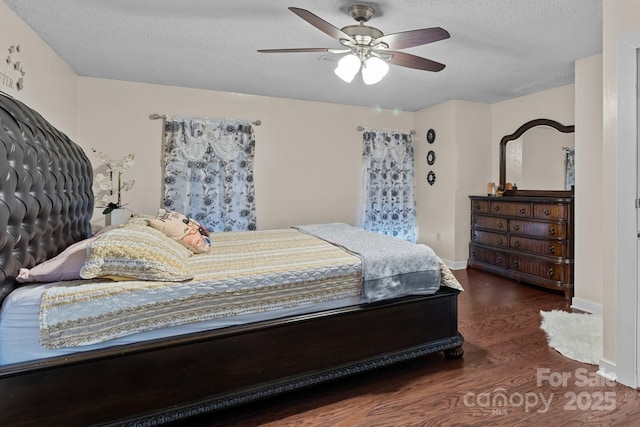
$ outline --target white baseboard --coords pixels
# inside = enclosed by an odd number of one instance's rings
[[[457,270],[466,269],[467,267],[467,261],[460,261],[456,262],[444,259],[441,260],[446,264],[449,269],[453,270]]]
[[[608,380],[617,381],[616,365],[613,363],[603,359],[599,360],[599,369],[597,373]]]
[[[572,300],[571,307],[573,309],[588,313],[595,314],[602,314],[603,312],[602,305],[594,303],[589,301],[574,297]]]

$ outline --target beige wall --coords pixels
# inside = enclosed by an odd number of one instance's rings
[[[147,119],[150,113],[234,118],[259,119],[264,123],[255,128],[257,143],[255,168],[258,224],[261,229],[286,227],[296,224],[335,221],[355,223],[360,197],[361,143],[357,126],[384,128],[416,129],[414,140],[416,163],[416,198],[418,210],[419,241],[430,245],[452,266],[465,267],[468,251],[468,194],[482,194],[490,175],[487,165],[491,163],[490,105],[453,101],[415,114],[318,103],[89,78],[79,78],[78,139],[86,149],[93,148],[118,158],[130,152],[136,153],[136,164],[126,177],[136,179],[137,184],[124,198],[134,212],[153,213],[160,207],[161,195],[160,145],[161,122]],[[429,149],[436,151],[437,161],[433,168],[437,175],[436,185],[430,187],[426,181],[427,172],[426,155]],[[426,130],[432,127],[437,131],[436,143],[430,146],[426,142]],[[94,222],[99,226],[103,218],[98,212]]]
[[[457,154],[455,163],[457,167],[457,184],[455,190],[455,204],[457,208],[455,218],[455,254],[456,266],[464,267],[468,258],[470,233],[470,204],[469,195],[481,195],[486,193],[487,182],[490,181],[491,171],[488,167],[491,163],[492,149],[494,141],[491,135],[491,105],[485,104],[456,101],[457,120],[456,124]]]
[[[576,182],[580,184],[575,187],[575,261],[574,276],[576,285],[575,290],[574,306],[588,309],[590,304],[596,304],[591,310],[602,310],[603,294],[603,253],[602,244],[604,237],[604,227],[598,225],[603,222],[602,211],[603,174],[602,167],[602,53],[576,62],[575,69],[576,76],[575,85],[576,130],[575,134],[576,154]],[[606,281],[607,286],[612,286],[610,282]]]
[[[161,202],[161,120],[149,120],[149,114],[186,115],[216,118],[239,118],[262,121],[262,126],[255,127],[256,141],[255,173],[258,229],[290,227],[297,224],[338,221],[355,224],[360,194],[362,141],[358,126],[377,128],[411,129],[414,114],[393,111],[200,90],[89,78],[79,78],[78,140],[86,148],[94,148],[116,158],[133,151],[137,161],[126,177],[136,179],[136,186],[123,197],[132,211],[149,214],[157,212]],[[101,221],[100,214],[95,219]]]
[[[455,144],[456,139],[455,126],[455,102],[447,102],[415,113],[416,138],[414,138],[414,151],[416,163],[416,180],[415,191],[420,243],[429,244],[442,259],[449,261],[455,261],[454,241],[455,237],[455,225],[452,219],[456,209],[454,197],[456,185],[457,166],[455,162],[456,154]],[[427,165],[426,158],[429,150],[433,150],[436,154],[436,162],[431,166]],[[433,129],[436,133],[436,141],[432,144],[427,143],[426,136],[428,129]],[[427,175],[430,169],[436,173],[436,180],[433,186],[427,184]]]
[[[0,73],[11,78],[11,84],[0,76],[0,90],[23,102],[38,111],[50,122],[73,139],[76,135],[77,111],[77,76],[65,62],[20,19],[4,3],[0,1],[0,62]],[[20,54],[14,54],[13,58],[20,60],[24,72],[24,90],[17,90],[15,82],[19,76],[18,72],[8,65],[5,60],[8,48],[13,45],[20,45]]]
[[[451,101],[415,113],[415,127],[420,137],[415,139],[416,167],[416,195],[420,241],[431,246],[452,268],[465,268],[468,255],[470,208],[469,195],[483,194],[490,177],[491,149],[490,105],[486,104],[461,101]],[[426,133],[431,127],[436,131],[436,141],[432,144],[426,143]],[[436,152],[436,163],[430,167],[427,163],[426,157],[429,150]],[[432,187],[427,183],[426,178],[429,169],[436,173],[436,182]]]

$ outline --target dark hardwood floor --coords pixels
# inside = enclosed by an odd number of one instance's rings
[[[453,272],[467,290],[459,296],[459,328],[465,339],[465,356],[458,360],[447,360],[439,353],[392,367],[183,422],[182,426],[454,426],[621,426],[640,425],[640,391],[608,382],[596,374],[597,366],[580,363],[567,358],[548,347],[545,334],[540,328],[540,310],[570,310],[562,295],[474,270],[462,270]]]

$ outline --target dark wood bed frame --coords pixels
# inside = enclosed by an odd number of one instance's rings
[[[442,287],[435,295],[409,297],[331,310],[136,344],[0,366],[0,425],[23,426],[50,425],[78,426],[97,425],[160,425],[352,375],[440,351],[452,358],[461,357],[463,339],[457,330],[457,290]],[[0,257],[1,301],[15,286],[14,280],[19,268],[32,266],[54,256],[66,247],[90,234],[89,220],[93,212],[91,165],[83,151],[34,111],[15,99],[0,94],[0,168],[3,177],[0,186],[0,234]]]

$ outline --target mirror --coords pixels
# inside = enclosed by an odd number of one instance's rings
[[[556,121],[548,119],[535,119],[520,126],[513,134],[504,136],[500,143],[500,185],[505,188],[506,183],[517,183],[517,190],[505,190],[504,195],[546,195],[567,196],[572,194],[574,148],[574,125],[566,126]]]

